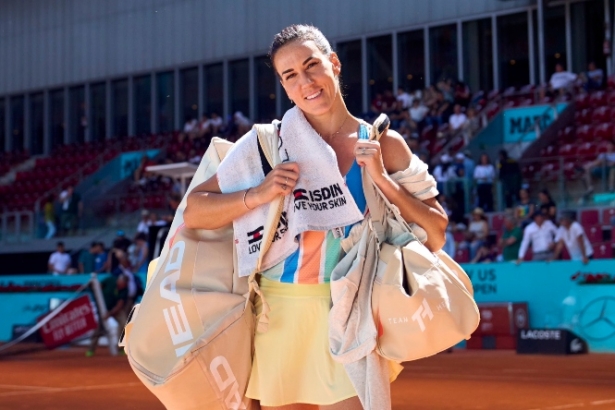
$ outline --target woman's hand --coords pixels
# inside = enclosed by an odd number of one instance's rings
[[[362,140],[358,140],[355,146],[354,152],[358,166],[364,167],[374,182],[376,183],[380,180],[387,177],[387,173],[384,166],[380,143],[376,141]]]
[[[287,162],[278,165],[269,173],[261,184],[249,190],[246,196],[246,203],[251,210],[260,205],[271,202],[279,195],[287,195],[291,193],[296,185],[299,177],[299,168],[297,162]]]

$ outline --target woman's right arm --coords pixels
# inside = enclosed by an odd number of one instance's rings
[[[298,165],[293,162],[287,162],[276,166],[266,177],[260,185],[241,191],[223,194],[219,187],[216,174],[196,187],[188,194],[186,208],[183,215],[185,226],[191,229],[217,229],[229,224],[249,211],[263,204],[271,202],[278,195],[287,195],[291,193],[297,182],[298,176]]]

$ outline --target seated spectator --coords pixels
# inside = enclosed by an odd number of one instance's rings
[[[429,114],[426,119],[427,124],[436,127],[438,127],[444,123],[448,119],[449,115],[450,103],[446,101],[442,92],[438,91],[436,94],[436,99],[434,103],[430,106],[430,110]]]
[[[211,122],[207,114],[203,113],[200,121],[198,125],[198,134],[200,138],[207,138],[211,136]]]
[[[464,135],[464,144],[467,145],[470,141],[474,135],[476,135],[481,128],[480,120],[477,115],[475,108],[471,107],[466,111],[467,119],[462,127]]]
[[[604,76],[604,72],[601,68],[597,68],[595,62],[591,61],[588,64],[588,70],[582,74],[583,80],[583,85],[584,89],[588,92],[599,89],[603,88]]]
[[[549,91],[555,95],[559,93],[561,95],[572,90],[578,77],[577,75],[571,72],[565,71],[564,66],[560,63],[555,64],[555,71],[552,75],[549,81]]]
[[[479,206],[472,211],[471,220],[468,226],[466,240],[468,243],[470,251],[470,258],[475,259],[478,249],[486,242],[489,232],[489,228],[486,217],[483,210]]]
[[[414,97],[405,91],[403,87],[398,87],[396,99],[397,99],[397,101],[401,103],[401,109],[406,110],[408,110],[412,105],[414,98]]]
[[[521,263],[530,245],[532,246],[532,261],[544,261],[552,259],[555,246],[555,240],[557,229],[553,223],[540,211],[535,211],[532,217],[533,222],[524,229],[523,236],[519,250],[517,263]]]
[[[469,86],[462,81],[458,81],[454,88],[454,103],[466,108],[468,107],[471,99],[471,92]]]
[[[251,121],[246,117],[244,115],[241,111],[236,111],[233,116],[233,120],[237,131],[237,137],[240,137],[249,132],[253,125]]]
[[[517,259],[519,254],[519,250],[523,236],[522,230],[519,226],[515,217],[510,215],[505,217],[504,222],[504,228],[503,233],[499,241],[499,247],[502,249],[501,260],[506,261],[513,261]]]
[[[410,119],[410,123],[413,128],[416,129],[419,134],[423,131],[422,130],[426,124],[425,118],[429,112],[429,108],[422,104],[421,100],[415,98],[412,102],[410,109],[408,110]]]
[[[394,129],[398,129],[408,123],[409,116],[408,111],[403,109],[400,101],[394,100],[394,109],[388,112],[387,114],[391,122],[391,127]]]
[[[471,261],[471,263],[484,263],[495,262],[497,261],[499,252],[497,246],[489,239],[482,243],[482,244],[478,249],[475,256]]]
[[[142,233],[138,233],[135,237],[133,244],[128,248],[128,252],[129,258],[132,268],[135,273],[146,273],[147,271],[149,251],[146,234]]]
[[[535,209],[535,205],[531,200],[528,190],[522,187],[519,191],[519,199],[515,207],[515,218],[521,222],[521,228],[524,228],[532,222],[531,217],[534,213]]]
[[[94,261],[96,253],[97,242],[92,242],[89,249],[82,249],[79,254],[78,267],[78,273],[90,273],[94,272]]]
[[[51,254],[48,261],[48,271],[54,275],[58,275],[69,274],[75,273],[71,267],[72,261],[70,256],[65,250],[64,243],[60,241],[57,244],[56,251]]]
[[[394,95],[393,94],[392,90],[388,88],[384,90],[383,99],[383,112],[387,114],[388,115],[395,111],[397,108],[397,101]]]
[[[455,131],[462,128],[464,126],[468,119],[465,113],[462,112],[462,106],[459,104],[455,104],[453,114],[449,118],[449,123],[451,130]]]
[[[222,118],[220,117],[218,113],[214,111],[214,112],[211,113],[210,123],[210,127],[211,135],[214,136],[219,136],[219,134],[223,131],[223,127],[224,123]]]
[[[107,254],[105,250],[104,244],[101,242],[96,242],[94,257],[94,273],[100,273],[104,272],[105,266],[107,259]]]
[[[182,132],[179,137],[180,142],[183,142],[187,136],[191,141],[198,133],[198,123],[196,118],[186,115],[185,122],[183,127]]]
[[[592,181],[592,176],[598,178],[608,178],[608,190],[612,192],[615,191],[615,145],[613,141],[609,140],[606,143],[606,147],[607,151],[599,154],[595,160],[590,162],[584,166],[584,170],[583,179],[587,188],[586,195],[594,191],[594,187]]]
[[[564,212],[560,219],[560,226],[557,231],[557,234],[555,239],[556,245],[553,259],[558,259],[564,246],[566,247],[570,256],[571,260],[584,262],[582,263],[586,265],[593,256],[593,249],[589,240],[582,226],[574,220],[574,215],[570,212]]]
[[[383,94],[379,92],[377,92],[371,102],[370,108],[371,114],[375,117],[384,112],[385,104]]]
[[[478,206],[487,212],[491,212],[494,208],[493,206],[494,202],[493,197],[493,185],[496,175],[494,166],[490,162],[489,156],[484,152],[480,157],[480,162],[474,169],[473,177],[476,184],[477,197]]]
[[[539,202],[537,206],[538,210],[544,214],[546,218],[550,220],[555,223],[556,222],[557,208],[555,203],[547,189],[542,189],[538,194]]]

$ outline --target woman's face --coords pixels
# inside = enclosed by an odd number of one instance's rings
[[[481,164],[486,165],[488,164],[489,160],[487,155],[483,154],[480,158]]]
[[[525,189],[521,189],[519,192],[520,199],[525,200],[529,197],[528,193]]]
[[[304,113],[314,115],[320,115],[330,111],[336,99],[340,98],[339,87],[337,78],[341,69],[341,64],[335,52],[328,56],[321,52],[312,40],[304,41],[298,40],[287,44],[278,50],[273,59],[274,68],[280,77],[280,81],[288,96]]]

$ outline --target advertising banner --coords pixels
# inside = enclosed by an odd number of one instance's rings
[[[40,334],[47,348],[52,349],[70,342],[75,339],[98,327],[98,324],[95,317],[90,297],[86,294],[78,298],[66,305],[62,311],[42,326],[40,330]],[[43,321],[47,315],[39,317],[38,323]]]
[[[530,142],[536,140],[536,123],[543,132],[555,119],[557,114],[561,113],[566,107],[567,103],[559,103],[554,107],[548,104],[506,109],[503,114],[504,122],[504,143]]]

